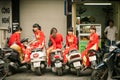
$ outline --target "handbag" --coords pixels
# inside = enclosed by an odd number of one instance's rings
[[[50,39],[49,39],[48,43],[48,47],[52,46],[52,43]]]

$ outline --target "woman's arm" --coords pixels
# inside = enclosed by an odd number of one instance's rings
[[[52,43],[52,45],[50,45],[56,48],[56,43],[53,37],[50,35],[50,39]]]
[[[94,44],[98,42],[98,35],[94,34],[95,35],[90,36],[90,39],[86,47],[87,48],[91,48]]]

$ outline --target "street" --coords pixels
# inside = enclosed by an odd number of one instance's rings
[[[21,70],[20,72],[10,76],[5,79],[8,80],[90,80],[90,76],[81,76],[79,77],[74,74],[70,73],[67,73],[62,76],[58,76],[50,71],[51,70],[47,70],[46,73],[40,76],[35,75],[33,72],[29,71]]]
[[[74,75],[71,75],[69,74],[70,75],[58,76],[51,73],[47,73],[41,76],[37,76],[31,73],[22,73],[20,74],[21,73],[14,75],[7,78],[6,80],[90,80],[90,78],[88,77],[78,77]]]
[[[29,71],[27,71],[23,69],[24,70],[21,70],[17,73],[6,78],[6,80],[90,80],[90,76],[79,76],[79,77],[74,74],[71,73],[67,73],[62,76],[58,76],[50,71],[51,70],[47,70],[46,73],[40,76],[35,75],[33,72]],[[108,78],[108,80],[113,80],[109,78]]]

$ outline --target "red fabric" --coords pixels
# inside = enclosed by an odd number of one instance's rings
[[[36,47],[44,48],[45,42],[45,37],[43,32],[39,30],[35,31],[37,32],[34,32],[36,40],[35,42],[31,43],[30,47],[31,45],[31,48],[38,48]]]
[[[42,31],[38,30],[35,32],[34,32],[36,39],[37,40],[38,40],[41,45],[42,43],[45,39],[44,33]]]
[[[21,54],[25,53],[25,49],[23,45],[20,41],[20,33],[15,32],[15,33],[12,34],[9,39],[8,43],[8,47],[9,47],[14,43],[15,43],[21,47],[22,51],[23,52],[19,54]],[[23,57],[22,55],[21,57]]]
[[[93,45],[97,43],[97,50],[98,48],[98,35],[95,33],[91,34],[90,33],[90,38],[88,43],[86,47],[86,48],[90,49]]]
[[[25,62],[29,62],[30,60],[31,48],[26,48],[24,52],[24,60]]]
[[[14,43],[15,43],[21,47],[23,47],[23,46],[20,41],[20,33],[15,32],[15,33],[12,34],[9,39],[8,43],[8,47],[9,47]]]
[[[56,44],[56,48],[60,48],[61,50],[62,46],[63,38],[61,34],[56,34],[55,40]]]
[[[52,36],[53,35],[50,35],[50,39],[52,43],[52,44],[47,50],[47,62],[49,67],[51,63],[50,62],[50,56],[49,58],[50,54],[49,54],[51,50],[56,49],[61,49],[62,48],[62,44],[63,38],[61,34],[57,33],[54,39]]]
[[[50,39],[52,43],[52,45],[53,47],[61,49],[62,48],[62,44],[63,38],[61,34],[57,33],[54,39],[52,36],[53,35],[50,35]]]
[[[66,38],[66,47],[77,48],[77,39],[75,35],[70,35],[72,36],[67,35]]]
[[[85,50],[81,53],[82,59],[83,57],[87,59],[85,60],[84,58],[83,61],[85,64],[83,65],[88,66],[90,65],[89,60],[87,54],[88,50],[90,50],[91,46],[92,48],[94,44],[97,44],[96,50],[98,50],[98,40],[99,42],[98,35],[96,33],[90,34],[89,41],[87,45]]]
[[[66,38],[66,47],[63,52],[63,63],[65,64],[67,62],[66,55],[67,55],[69,50],[73,49],[77,49],[77,37],[74,35],[70,35],[72,36],[67,35]]]
[[[51,63],[50,60],[50,51],[54,50],[56,48],[52,46],[50,47],[46,50],[47,52],[46,51],[47,55],[47,63],[49,67]]]
[[[45,37],[43,32],[39,30],[35,31],[37,32],[34,32],[36,40],[36,41],[30,44],[30,47],[27,47],[25,51],[25,55],[24,60],[25,62],[29,62],[30,61],[30,57],[31,51],[32,49],[40,47],[40,48],[44,48],[45,42]]]
[[[52,36],[51,34],[50,37],[49,37],[52,44],[49,48],[52,47],[56,48],[56,44],[55,40]]]

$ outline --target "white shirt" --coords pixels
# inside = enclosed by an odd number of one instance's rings
[[[76,24],[76,30],[80,31],[78,30],[80,30],[80,25],[78,24]]]
[[[104,32],[106,33],[107,31],[107,38],[110,40],[115,41],[115,36],[117,32],[118,34],[116,27],[115,26],[111,27],[109,26],[105,28]]]

